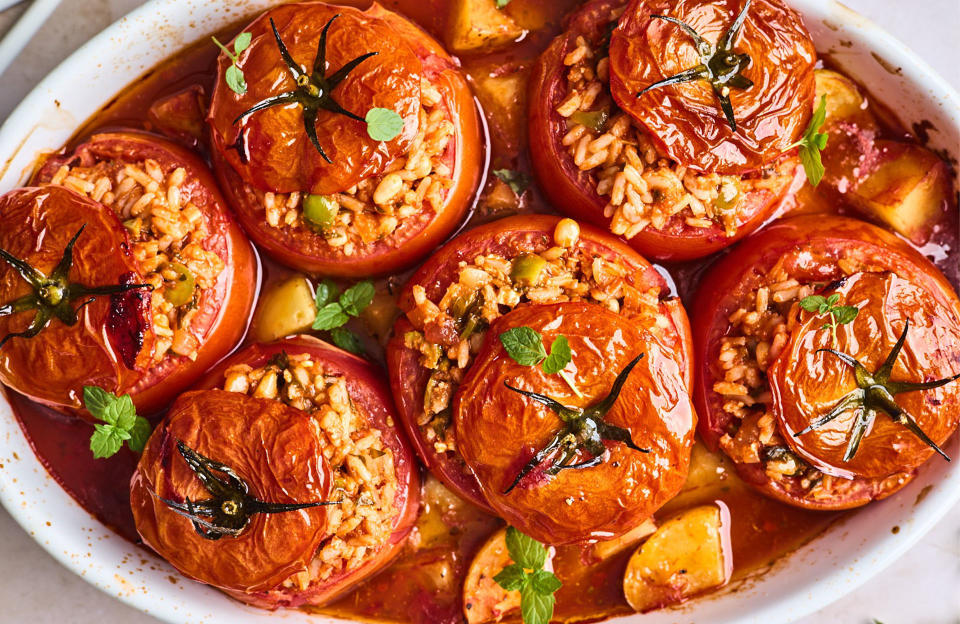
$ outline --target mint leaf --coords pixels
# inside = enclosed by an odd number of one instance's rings
[[[234,42],[234,52],[238,55],[248,48],[251,42],[252,38],[252,33],[248,32],[241,32],[236,38]]]
[[[100,420],[104,420],[103,415],[108,406],[115,400],[114,396],[98,386],[83,386],[83,399],[85,408],[96,418]]]
[[[247,90],[247,85],[242,71],[235,65],[230,65],[225,72],[225,81],[227,85],[231,90],[240,95],[246,94]]]
[[[118,398],[107,408],[106,413],[115,416],[111,421],[108,417],[102,419],[115,425],[120,429],[126,432],[131,430],[134,426],[137,416],[135,408],[131,398],[129,394],[124,394]]]
[[[133,401],[128,393],[119,397],[97,386],[83,386],[84,406],[95,418],[106,424],[96,424],[90,442],[90,447],[95,459],[109,457],[118,452],[124,441],[128,441],[128,447],[137,452],[141,452],[151,432],[151,427],[147,420],[137,415]]]
[[[832,306],[839,302],[841,296],[839,293],[835,293],[826,298],[826,303],[831,306]]]
[[[568,341],[566,337],[561,335],[556,338],[551,345],[549,355],[542,363],[542,368],[546,374],[554,374],[559,372],[565,368],[570,361],[572,356]]]
[[[546,358],[547,354],[543,345],[541,335],[530,327],[523,326],[510,329],[500,334],[499,338],[508,354],[514,361],[523,366],[534,366]]]
[[[544,546],[536,540],[522,533],[512,526],[507,528],[506,537],[506,543],[511,559],[525,569],[536,570],[542,569],[546,560],[547,552]]]
[[[345,291],[340,297],[339,302],[344,312],[351,316],[358,316],[372,301],[375,294],[375,288],[372,282],[368,281],[364,281],[356,284]]]
[[[552,618],[554,610],[555,599],[552,593],[546,595],[538,592],[531,586],[527,586],[521,592],[521,613],[524,624],[548,624]]]
[[[130,437],[128,441],[128,447],[135,452],[141,453],[152,431],[149,421],[142,417],[136,416],[135,421],[130,431]]]
[[[363,354],[363,349],[359,339],[354,333],[341,327],[337,327],[330,331],[331,338],[336,346],[349,352],[359,355]]]
[[[817,312],[822,305],[826,304],[826,299],[820,295],[810,295],[800,300],[799,305],[805,310],[811,312]]]
[[[317,309],[320,309],[335,299],[339,293],[339,288],[331,281],[325,279],[317,285],[315,293],[315,304]]]
[[[494,175],[509,186],[517,196],[521,195],[529,188],[531,181],[530,177],[526,174],[519,171],[507,169],[499,169],[492,171]]]
[[[312,325],[313,330],[330,330],[344,325],[350,318],[344,312],[340,303],[330,303],[319,309]]]
[[[97,424],[90,441],[90,448],[93,453],[95,459],[107,458],[119,451],[123,443],[123,439],[120,435],[118,429],[112,425]]]
[[[511,564],[506,567],[499,573],[493,577],[495,582],[502,588],[507,591],[520,591],[527,583],[527,575],[523,568],[517,564]]]
[[[827,134],[819,132],[826,120],[826,96],[824,95],[813,115],[802,139],[789,148],[799,147],[801,162],[811,185],[816,186],[822,181],[825,173],[820,152],[826,147],[829,138]]]
[[[542,594],[553,594],[563,585],[553,572],[542,569],[534,572],[530,577],[530,584],[533,589]]]
[[[390,109],[382,108],[371,108],[366,114],[365,119],[367,126],[367,132],[370,138],[376,141],[389,141],[394,139],[400,134],[403,129],[404,123],[402,117],[396,112]]]
[[[832,314],[835,322],[839,325],[847,324],[853,321],[857,316],[859,312],[858,308],[854,306],[841,306],[832,310]]]

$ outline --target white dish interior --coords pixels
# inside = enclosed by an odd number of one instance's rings
[[[293,611],[265,612],[238,604],[213,589],[191,582],[170,583],[169,576],[178,574],[166,563],[108,530],[73,501],[46,472],[32,452],[5,400],[0,396],[0,501],[20,525],[57,560],[102,590],[135,607],[171,623],[246,624],[283,621],[324,624],[340,620]],[[843,596],[885,567],[918,541],[960,499],[960,466],[933,459],[923,467],[919,477],[900,493],[832,526],[826,533],[786,558],[762,576],[731,590],[670,610],[644,615],[643,623],[692,622],[768,624],[795,620]],[[268,0],[237,0],[227,3],[198,0],[152,0],[84,45],[36,87],[0,129],[0,193],[22,184],[37,156],[60,145],[113,94],[186,45],[275,3]],[[930,147],[960,156],[960,96],[907,48],[861,16],[832,0],[787,0],[803,13],[820,51],[830,53],[831,62],[869,88],[880,101],[894,103],[904,125],[930,121]],[[960,456],[960,439],[955,435],[945,449],[954,457]],[[614,619],[621,623],[642,621],[639,615]]]

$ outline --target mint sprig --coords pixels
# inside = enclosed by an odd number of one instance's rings
[[[403,118],[396,112],[390,109],[382,108],[370,108],[365,117],[365,121],[367,125],[367,133],[370,138],[377,141],[390,141],[394,139],[402,132],[404,124]]]
[[[551,572],[544,568],[547,556],[547,551],[543,544],[524,534],[511,526],[506,530],[506,543],[509,554],[514,563],[510,564],[494,577],[494,581],[506,591],[519,591],[521,595],[521,613],[524,624],[548,624],[553,616],[555,601],[554,593],[562,586],[561,581]]]
[[[363,350],[359,338],[352,332],[342,327],[353,317],[358,317],[372,302],[376,291],[372,282],[364,281],[353,285],[341,294],[337,285],[327,279],[316,286],[315,296],[316,316],[312,325],[313,330],[330,332],[331,339],[338,347],[356,354],[362,354]]]
[[[799,147],[800,157],[808,180],[812,186],[816,187],[823,179],[825,172],[820,152],[826,147],[828,140],[828,134],[819,132],[826,120],[826,95],[824,95],[812,117],[802,139],[792,145],[787,150]]]
[[[119,397],[97,386],[84,386],[83,391],[84,405],[91,415],[105,424],[95,424],[95,429],[90,441],[90,447],[95,459],[106,458],[117,454],[125,441],[130,449],[138,453],[142,451],[151,432],[150,424],[146,419],[137,415],[135,407],[129,394],[125,394]]]
[[[232,51],[219,41],[215,36],[211,37],[214,43],[232,60],[232,64],[228,67],[225,73],[225,81],[229,88],[239,95],[244,95],[247,91],[247,86],[244,75],[238,64],[239,62],[239,55],[248,48],[252,40],[252,34],[248,32],[242,32],[234,40],[234,50]]]
[[[829,315],[829,319],[821,328],[831,330],[833,343],[835,347],[837,342],[836,330],[838,326],[850,323],[857,317],[859,310],[856,306],[846,305],[839,305],[841,296],[838,292],[826,297],[819,295],[810,295],[800,300],[799,304],[802,309],[820,316]]]
[[[572,358],[568,340],[564,335],[557,336],[551,345],[549,355],[544,347],[542,334],[526,326],[522,326],[510,329],[500,334],[499,338],[509,356],[521,366],[535,366],[540,364],[543,371],[548,374],[558,374],[570,387],[577,396],[582,398],[582,394],[576,386],[574,378],[569,372],[564,370],[570,362]]]

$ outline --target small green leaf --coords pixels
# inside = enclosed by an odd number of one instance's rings
[[[403,129],[404,124],[403,119],[398,113],[390,109],[382,108],[371,108],[367,113],[365,119],[367,126],[368,135],[375,141],[389,141],[394,139],[400,134]]]
[[[494,576],[494,581],[502,588],[507,591],[519,591],[526,585],[528,577],[523,568],[517,564],[511,564],[504,568],[501,572]]]
[[[340,302],[330,303],[319,309],[312,325],[313,330],[331,330],[345,324],[350,319],[344,312]]]
[[[524,534],[512,526],[507,528],[506,537],[506,543],[511,559],[524,568],[532,570],[538,570],[542,569],[546,560],[547,553],[545,547],[538,541]]]
[[[331,338],[336,346],[347,351],[358,355],[363,354],[363,349],[360,340],[353,332],[341,327],[337,327],[330,330]]]
[[[819,132],[826,120],[826,96],[824,95],[813,115],[802,139],[790,147],[799,147],[801,162],[805,170],[808,180],[813,186],[817,186],[822,180],[825,173],[820,152],[826,147],[829,138],[827,134]]]
[[[510,329],[500,334],[499,338],[509,356],[521,366],[534,366],[546,358],[547,354],[543,345],[541,335],[530,327],[523,326]]]
[[[345,291],[341,296],[339,300],[344,312],[352,316],[358,316],[372,301],[375,294],[375,287],[371,281],[364,281],[356,284]]]
[[[133,428],[135,421],[137,417],[135,407],[129,394],[124,394],[115,400],[106,412],[110,413],[113,420],[104,419],[124,431],[128,431]]]
[[[90,441],[90,448],[93,453],[95,459],[107,458],[117,453],[122,446],[123,440],[117,428],[113,425],[101,424],[97,424]]]
[[[234,52],[238,55],[248,48],[251,42],[252,38],[252,33],[248,32],[241,32],[236,38],[234,42]]]
[[[809,149],[801,147],[800,153],[801,161],[806,173],[808,180],[812,186],[817,187],[822,180],[825,174],[825,169],[822,163],[821,155],[819,149]]]
[[[119,450],[123,442],[127,440],[131,449],[138,452],[142,450],[151,432],[150,424],[141,417],[137,416],[135,406],[129,394],[125,394],[119,397],[96,386],[85,386],[83,391],[85,408],[95,417],[106,424],[96,424],[90,442],[90,447],[96,459],[110,457]]]
[[[826,299],[826,303],[832,306],[839,302],[841,296],[839,293],[835,293],[831,295]]]
[[[235,65],[230,65],[225,72],[225,79],[226,83],[231,90],[240,95],[244,95],[248,89],[242,71]]]
[[[339,288],[331,280],[325,279],[317,285],[315,293],[315,303],[317,310],[319,310],[335,299],[339,293]]]
[[[560,581],[553,572],[541,569],[536,571],[532,574],[530,583],[531,587],[539,593],[546,595],[555,593],[562,585]]]
[[[141,453],[152,431],[149,421],[142,417],[136,416],[134,423],[130,431],[130,438],[128,442],[128,447],[137,453]]]
[[[524,624],[548,624],[552,618],[554,610],[555,599],[553,594],[544,595],[534,590],[531,586],[527,586],[522,590],[521,597],[521,613]]]
[[[841,306],[831,310],[836,324],[843,325],[850,323],[857,317],[859,310],[856,306]]]
[[[551,346],[549,355],[542,363],[542,368],[546,374],[554,374],[559,372],[565,368],[570,361],[572,356],[568,341],[566,337],[561,335],[554,340]]]
[[[496,7],[499,9],[502,9],[506,7],[511,1],[512,0],[495,0]]]
[[[103,415],[108,406],[115,400],[114,396],[98,386],[83,386],[83,393],[84,407],[96,418],[103,421]]]
[[[517,196],[521,195],[529,188],[531,181],[530,177],[526,174],[519,171],[506,169],[493,170],[493,174],[509,186]]]
[[[820,295],[810,295],[800,300],[799,305],[805,310],[809,312],[817,312],[822,305],[826,304],[826,299]]]

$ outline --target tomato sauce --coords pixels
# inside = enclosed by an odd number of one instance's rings
[[[423,624],[462,622],[461,587],[474,551],[504,523],[450,493],[433,478],[427,478],[420,517],[403,554],[382,573],[318,612],[364,620]],[[727,457],[711,453],[697,442],[686,487],[657,513],[658,521],[695,505],[721,500],[730,508],[734,573],[731,588],[817,536],[843,514],[800,510],[764,497],[742,483]],[[7,391],[21,425],[43,465],[84,508],[125,538],[139,542],[129,505],[129,483],[138,457],[125,447],[109,460],[94,460],[89,448],[90,425],[60,415]],[[209,40],[199,41],[158,66],[111,100],[79,130],[67,147],[72,147],[97,130],[119,126],[157,130],[148,113],[152,103],[197,85],[209,96],[213,89],[217,49]],[[560,546],[553,565],[564,586],[557,593],[556,621],[593,621],[631,611],[622,594],[622,575],[634,545],[599,563],[592,563],[586,549],[577,546]],[[536,57],[561,30],[563,17],[580,3],[575,0],[513,0],[505,10],[530,32],[506,51],[461,57],[462,66],[472,80],[518,70],[524,78]],[[511,109],[487,116],[489,169],[507,168],[531,173],[525,147],[525,102],[516,101]],[[449,0],[383,0],[382,5],[407,16],[443,42]],[[923,251],[934,258],[956,286],[957,253],[955,211]],[[662,268],[680,295],[688,304],[709,259]],[[534,185],[516,210],[493,212],[480,204],[464,228],[517,212],[554,212]],[[781,213],[845,211],[808,186],[782,208]],[[264,287],[293,272],[264,259]],[[383,350],[373,337],[364,336],[364,345],[372,358],[383,365]],[[908,134],[883,115],[885,136],[902,140]],[[389,289],[402,285],[408,273],[383,279]],[[209,146],[202,140],[192,147],[209,161]],[[220,33],[227,41],[242,25]],[[361,7],[367,3],[351,0],[343,3]]]

